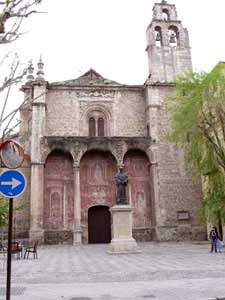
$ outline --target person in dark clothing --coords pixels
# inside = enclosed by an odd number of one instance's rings
[[[216,253],[217,251],[217,247],[218,233],[216,227],[215,228],[214,226],[210,232],[209,237],[211,241],[211,252],[215,251]]]

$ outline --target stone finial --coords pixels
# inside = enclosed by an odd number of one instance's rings
[[[166,0],[162,0],[161,3],[163,4],[167,4],[167,1]]]
[[[27,80],[27,82],[32,82],[34,79],[33,73],[34,69],[33,66],[32,61],[30,61],[28,66],[27,71],[28,74],[26,78]]]
[[[37,65],[38,67],[37,75],[36,80],[37,81],[42,81],[46,80],[44,78],[44,71],[43,73],[44,64],[42,60],[42,57],[40,57],[40,59]]]

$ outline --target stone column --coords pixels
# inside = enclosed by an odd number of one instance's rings
[[[30,210],[30,226],[29,237],[30,241],[38,240],[40,243],[44,242],[43,216],[44,194],[44,164],[32,164],[31,169],[31,189]]]
[[[81,218],[81,207],[80,188],[80,166],[76,164],[75,166],[74,164],[74,239],[73,243],[74,245],[83,243],[82,242],[82,237]]]
[[[152,191],[151,195],[153,203],[154,213],[154,221],[153,221],[155,226],[154,239],[159,240],[161,240],[161,236],[160,227],[164,225],[165,217],[165,211],[160,205],[160,186],[159,181],[158,166],[157,162],[152,162],[151,164],[150,171],[150,175],[152,187]]]
[[[67,189],[66,184],[64,184],[63,191],[63,228],[64,230],[68,230],[68,226],[67,213],[67,204],[68,200],[67,195]]]

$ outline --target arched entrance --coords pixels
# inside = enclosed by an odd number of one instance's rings
[[[116,160],[110,152],[103,151],[93,150],[85,153],[81,160],[80,165],[80,178],[81,194],[81,222],[83,227],[83,231],[82,238],[84,243],[88,243],[89,241],[88,231],[92,225],[88,224],[88,214],[89,208],[94,207],[112,207],[116,202],[116,188],[115,184],[114,177],[117,172],[117,167]]]
[[[105,206],[95,206],[88,209],[88,242],[91,243],[109,243],[111,240],[111,227],[110,214],[109,207]]]

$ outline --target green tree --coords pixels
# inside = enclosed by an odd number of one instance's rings
[[[0,229],[4,227],[8,224],[8,219],[9,203],[9,199],[5,198],[1,196],[0,199]],[[14,208],[15,211],[19,211],[25,207],[25,203],[24,202],[20,202],[22,203],[17,204]]]
[[[9,208],[8,204],[8,200],[2,197],[0,199],[0,229],[6,226],[8,222],[8,208]]]
[[[9,199],[5,198],[2,196],[0,196],[0,243],[2,239],[3,241],[4,235],[4,229],[5,231],[7,224],[8,226],[9,205]],[[19,211],[21,210],[25,207],[26,203],[22,201],[18,204],[14,205],[14,213],[15,211]]]
[[[202,176],[203,188],[201,211],[202,215],[208,220],[212,222],[221,220],[225,221],[225,194],[224,190],[225,182],[225,63],[221,62],[209,73],[205,73],[189,72],[179,77],[176,82],[176,86],[174,94],[167,99],[167,107],[171,117],[171,130],[168,136],[169,141],[181,146],[185,149],[187,163],[192,166],[191,171],[196,175]]]

